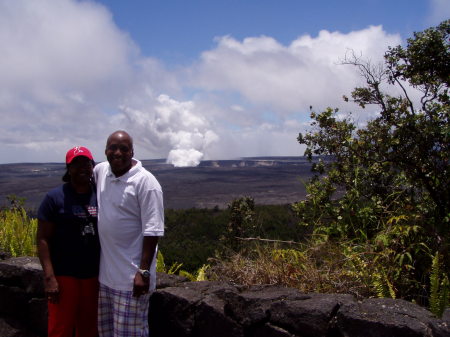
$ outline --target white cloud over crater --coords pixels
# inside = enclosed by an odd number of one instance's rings
[[[178,166],[195,166],[203,159],[216,159],[245,156],[303,154],[295,139],[308,120],[310,105],[319,110],[329,106],[343,107],[342,94],[348,94],[361,80],[353,67],[338,65],[349,49],[375,62],[380,60],[387,48],[401,43],[401,36],[386,33],[381,26],[370,26],[365,29],[348,33],[321,31],[317,36],[301,35],[286,46],[269,36],[249,37],[239,41],[231,36],[218,37],[212,49],[203,51],[194,64],[169,68],[160,60],[140,54],[139,48],[128,35],[116,26],[110,12],[104,7],[91,1],[57,0],[0,0],[0,115],[1,162],[62,161],[66,150],[75,145],[84,145],[92,149],[98,161],[104,159],[103,149],[107,136],[116,129],[126,129],[135,139],[136,156],[142,159],[163,158]]]
[[[200,111],[196,110],[195,104],[191,101],[181,102],[175,100],[166,95],[160,95],[157,99],[157,103],[148,110],[137,110],[124,106],[120,109],[126,117],[126,126],[133,131],[133,136],[136,142],[148,149],[152,148],[155,152],[163,150],[167,155],[167,162],[177,166],[197,166],[203,157],[205,149],[212,143],[218,140],[218,137]]]

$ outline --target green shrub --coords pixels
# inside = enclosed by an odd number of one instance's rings
[[[22,206],[8,208],[0,211],[0,249],[14,257],[21,256],[37,256],[37,251],[35,239],[37,227],[37,219],[33,219],[28,216],[25,210]]]

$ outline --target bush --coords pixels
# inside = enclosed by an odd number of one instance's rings
[[[15,257],[20,256],[36,256],[37,252],[36,241],[35,241],[37,226],[37,219],[33,219],[28,216],[25,210],[22,206],[14,206],[8,209],[4,209],[0,211],[0,249],[8,255]]]

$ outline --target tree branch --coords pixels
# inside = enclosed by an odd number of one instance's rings
[[[258,241],[267,242],[280,243],[284,243],[300,245],[302,244],[298,242],[292,241],[277,240],[260,238],[261,237],[249,237],[245,238],[239,237],[235,237],[236,239],[244,241]]]

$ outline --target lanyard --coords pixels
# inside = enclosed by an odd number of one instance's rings
[[[85,205],[82,205],[83,209],[84,210],[86,214],[85,223],[86,224],[82,225],[81,232],[82,236],[86,239],[86,235],[90,235],[94,236],[96,234],[95,232],[94,223],[94,219],[91,215],[88,209]]]

